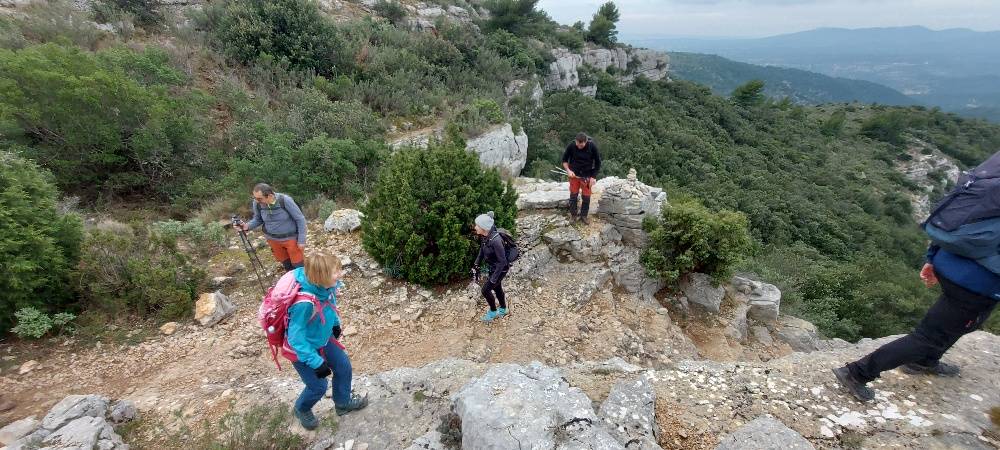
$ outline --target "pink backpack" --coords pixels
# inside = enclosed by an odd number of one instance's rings
[[[288,310],[292,305],[303,302],[313,303],[313,314],[310,320],[314,319],[324,305],[313,295],[301,291],[301,287],[295,278],[294,273],[290,271],[283,275],[275,285],[271,287],[263,299],[258,311],[258,322],[264,331],[273,359],[280,371],[281,367],[277,357],[279,353],[288,360],[294,362],[298,361],[297,355],[288,342],[287,331],[289,319]],[[343,348],[345,347],[337,341],[331,338],[334,343]],[[321,321],[325,321],[324,315],[319,315]]]

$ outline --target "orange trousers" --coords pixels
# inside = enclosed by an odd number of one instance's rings
[[[273,240],[267,240],[270,247],[275,258],[278,262],[282,262],[288,260],[293,264],[302,264],[304,257],[302,249],[297,243],[298,242],[294,239],[293,239],[279,241]]]

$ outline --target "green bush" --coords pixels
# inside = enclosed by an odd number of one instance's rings
[[[13,324],[15,312],[23,308],[32,307],[45,311],[62,310],[73,300],[73,289],[69,282],[72,269],[78,259],[83,226],[78,216],[59,213],[57,205],[57,194],[51,175],[32,162],[7,151],[0,151],[0,214],[0,299],[0,335],[5,334]]]
[[[471,104],[461,109],[451,120],[449,125],[453,126],[456,130],[466,137],[473,137],[478,135],[493,125],[503,123],[506,118],[500,106],[493,99],[477,99]]]
[[[383,143],[375,141],[357,141],[331,138],[322,133],[297,146],[294,134],[286,132],[275,132],[263,124],[259,124],[247,132],[247,144],[240,155],[231,159],[227,185],[235,189],[242,189],[255,183],[265,181],[280,187],[283,192],[291,195],[303,204],[321,194],[331,197],[342,193],[354,182],[366,187],[373,181],[387,150]]]
[[[20,14],[12,19],[19,29],[19,33],[27,43],[70,43],[91,50],[95,50],[108,34],[95,26],[86,13],[77,10],[71,1],[57,0],[34,1],[19,9]]]
[[[420,284],[444,283],[467,273],[478,247],[471,238],[472,222],[477,215],[490,210],[495,211],[497,226],[513,229],[516,215],[516,195],[511,184],[504,184],[495,170],[483,171],[477,157],[454,143],[433,145],[428,150],[404,149],[396,152],[380,172],[372,197],[364,208],[363,244],[368,253],[392,274]]]
[[[54,328],[60,329],[60,335],[65,328],[76,316],[71,313],[57,313],[51,317],[43,312],[33,307],[28,307],[20,310],[15,313],[17,324],[12,330],[16,335],[22,338],[32,338],[37,339],[42,337]]]
[[[174,243],[142,228],[136,229],[126,225],[111,223],[105,223],[89,231],[84,242],[77,274],[83,305],[89,311],[95,311],[117,318],[136,317],[145,319],[152,316],[164,320],[178,319],[190,315],[200,286],[206,275],[189,257],[178,249]]]
[[[483,4],[490,13],[489,18],[483,25],[484,30],[505,30],[521,37],[529,37],[544,38],[550,35],[554,30],[556,25],[543,10],[537,8],[538,0],[489,0]]]
[[[164,198],[176,195],[196,175],[214,169],[205,160],[204,146],[210,125],[205,118],[208,98],[196,91],[186,92],[182,85],[187,79],[170,66],[165,52],[151,47],[140,54],[122,47],[92,53],[50,43],[15,51],[0,50],[0,96],[0,124],[6,119],[16,127],[11,137],[32,143],[25,153],[54,172],[60,188],[88,200],[103,196],[157,195]]]
[[[218,222],[204,222],[195,218],[184,222],[174,220],[155,222],[150,225],[150,231],[160,239],[172,243],[183,242],[187,249],[204,257],[210,256],[224,247],[228,241],[226,232],[222,223]]]
[[[373,12],[387,19],[393,24],[397,26],[404,24],[407,16],[407,11],[398,1],[392,0],[379,0],[372,8]]]
[[[129,14],[133,17],[136,24],[147,29],[159,28],[164,23],[164,17],[161,10],[162,2],[158,0],[98,0],[92,4],[92,6],[96,20],[101,23],[107,23],[114,20],[123,13]]]
[[[664,205],[661,219],[654,224],[649,224],[649,245],[642,255],[642,261],[648,272],[671,284],[675,283],[684,275],[693,272],[706,273],[721,283],[731,276],[733,266],[750,252],[752,243],[748,229],[748,221],[742,213],[728,211],[712,212],[697,202],[689,201],[673,204]]]
[[[322,15],[316,2],[311,0],[230,0],[209,6],[200,20],[202,27],[210,31],[217,45],[225,55],[247,65],[261,58],[270,58],[288,63],[292,69],[311,69],[322,75],[329,75],[333,69],[334,59],[339,50],[340,40],[331,22]]]
[[[863,122],[860,133],[867,137],[894,145],[899,146],[905,142],[903,134],[907,127],[907,119],[905,114],[896,110],[889,112],[878,114]]]
[[[763,92],[765,85],[763,80],[751,80],[735,89],[731,95],[732,100],[737,104],[744,107],[750,107],[762,104],[766,98]]]

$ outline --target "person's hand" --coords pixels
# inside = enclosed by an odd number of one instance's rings
[[[925,286],[929,288],[939,283],[935,275],[933,265],[927,262],[923,267],[920,272],[920,278],[924,281]]]
[[[596,178],[592,177],[588,179],[590,180],[589,181],[588,184],[592,186],[596,183]]]
[[[333,373],[328,365],[325,361],[318,368],[314,369],[315,375],[319,378],[325,378]]]
[[[333,333],[333,337],[338,340],[342,333],[342,328],[338,325],[334,326],[332,331]]]
[[[567,169],[567,173],[570,179],[571,178],[577,178],[576,173],[571,170]]]
[[[239,226],[242,231],[249,231],[249,227],[247,223],[243,222],[241,222]]]

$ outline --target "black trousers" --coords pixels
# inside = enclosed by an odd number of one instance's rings
[[[969,291],[938,275],[938,279],[943,293],[925,315],[914,331],[903,337],[884,345],[872,353],[857,361],[848,364],[848,368],[853,376],[862,382],[869,382],[879,377],[880,373],[906,364],[915,363],[925,366],[935,366],[944,353],[954,345],[960,337],[981,327],[996,307],[998,302],[988,297]]]
[[[506,308],[505,295],[501,284],[503,279],[506,275],[508,271],[504,271],[497,276],[497,280],[494,282],[489,279],[483,284],[481,292],[488,304],[491,311],[496,311],[498,302],[500,308]]]

